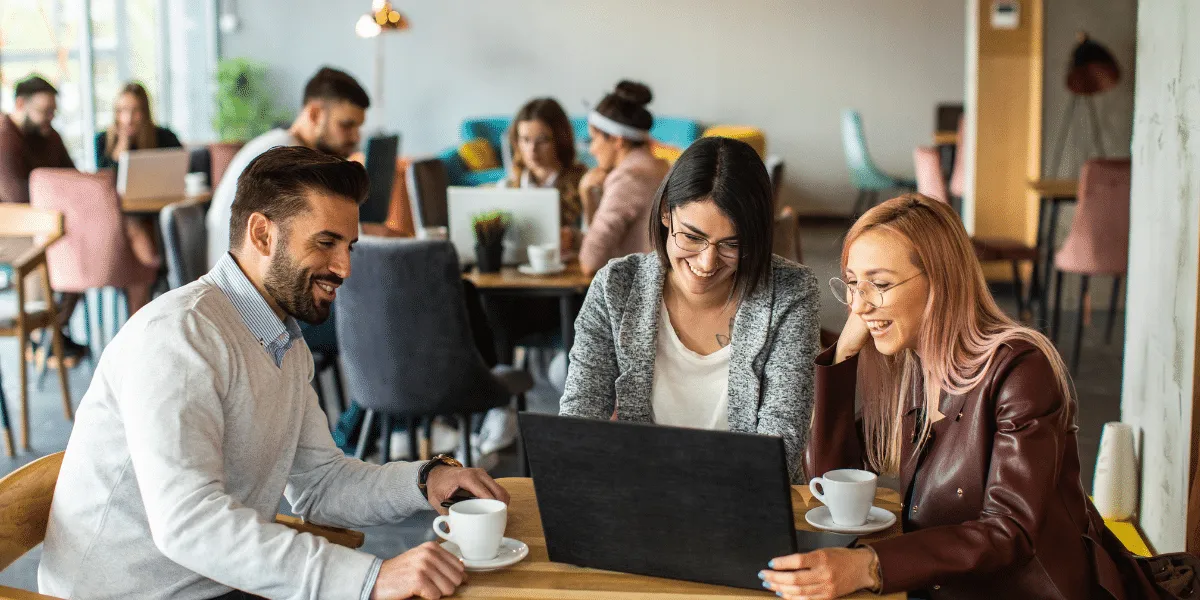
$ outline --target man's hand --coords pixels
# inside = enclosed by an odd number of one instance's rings
[[[436,600],[453,594],[466,580],[465,568],[459,559],[436,543],[428,542],[382,563],[371,596],[371,600],[390,600],[416,597],[428,600]]]
[[[441,514],[447,514],[447,510],[440,504],[460,489],[466,490],[478,498],[496,499],[507,504],[509,500],[509,495],[505,489],[498,484],[483,469],[452,467],[444,465],[435,467],[430,471],[426,483],[427,496],[431,506]]]

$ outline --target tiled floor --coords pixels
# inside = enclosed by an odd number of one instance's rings
[[[1079,447],[1085,487],[1090,487],[1102,423],[1119,419],[1119,406],[1123,331],[1119,324],[1113,345],[1103,343],[1103,313],[1098,310],[1094,325],[1087,330],[1084,339],[1084,360],[1075,381],[1079,396]],[[20,454],[14,460],[0,456],[0,476],[40,456],[64,449],[71,428],[63,416],[55,377],[47,377],[44,388],[30,394],[33,452]],[[382,557],[390,557],[432,538],[430,529],[433,513],[427,512],[399,524],[368,529],[365,550]],[[805,229],[804,248],[806,262],[813,267],[822,282],[837,274],[836,263],[844,227],[835,225],[809,227]],[[11,415],[18,419],[18,392],[16,344],[12,339],[0,339],[0,369]],[[0,573],[0,584],[35,590],[39,551],[35,550]],[[536,388],[529,396],[530,411],[556,412],[558,399],[553,390],[544,380],[539,380]],[[830,298],[822,297],[822,322],[827,329],[840,330],[845,310]],[[90,367],[85,364],[70,373],[71,392],[77,404],[90,380]],[[515,455],[507,451],[492,472],[497,478],[516,474]],[[1074,313],[1064,313],[1063,339],[1073,334],[1076,321]],[[998,291],[1002,305],[1011,312],[1016,311],[1012,296]],[[13,303],[11,294],[0,293],[0,313]],[[1108,300],[1103,297],[1095,299],[1098,309]],[[1068,297],[1066,306],[1075,306],[1075,302]],[[1108,287],[1098,283],[1094,288]]]

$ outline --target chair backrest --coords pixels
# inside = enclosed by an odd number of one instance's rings
[[[0,478],[0,570],[4,569],[44,540],[54,492],[64,453],[60,451],[40,458]]]
[[[943,202],[948,202],[946,182],[942,174],[940,156],[936,148],[927,146],[914,148],[914,163],[918,193]]]
[[[47,259],[52,287],[57,291],[80,293],[92,288],[123,287],[135,282],[139,272],[132,266],[141,264],[133,255],[126,233],[115,185],[115,172],[110,169],[93,174],[79,172],[73,169],[39,168],[32,172],[30,180],[31,206],[59,211],[64,216],[64,236],[60,241],[47,249]]]
[[[406,176],[415,228],[442,226],[448,226],[448,193],[449,177],[446,165],[442,160],[432,158],[413,162],[409,167]]]
[[[211,155],[208,145],[193,146],[189,145],[187,148],[189,154],[188,173],[204,173],[207,179],[211,178],[212,174],[211,163]],[[211,181],[206,181],[206,184],[211,184]]]
[[[399,135],[374,136],[368,140],[365,153],[365,165],[369,179],[369,192],[367,200],[360,208],[360,221],[366,223],[383,223],[387,220],[395,177],[397,155],[398,155],[400,139]]]
[[[1075,256],[1065,257],[1073,266],[1072,271],[1094,273],[1124,273],[1127,269],[1129,240],[1130,212],[1131,159],[1089,159],[1082,166],[1078,190],[1078,200],[1068,237],[1059,254],[1079,253]]]
[[[459,261],[450,241],[368,237],[361,238],[352,256],[352,274],[341,287],[335,305],[338,341],[351,396],[364,407],[397,416],[441,415],[482,412],[507,396],[484,363],[475,345],[467,315]]]
[[[799,228],[799,217],[793,208],[789,206],[780,210],[774,221],[773,244],[773,253],[797,263],[802,263],[802,251]]]
[[[460,133],[462,141],[468,141],[478,138],[486,139],[498,152],[502,146],[502,139],[507,135],[507,131],[511,121],[511,117],[505,116],[491,116],[466,119],[462,122]]]
[[[784,160],[779,155],[768,155],[765,160],[765,164],[772,188],[773,200],[778,203],[781,193],[783,177],[784,177]]]
[[[209,184],[211,189],[215,190],[236,154],[245,145],[241,142],[222,142],[220,143],[214,143],[209,145],[210,164],[210,180]]]
[[[887,177],[881,173],[872,160],[867,149],[861,115],[856,110],[847,109],[842,112],[841,126],[845,159],[850,173],[852,183],[858,188],[865,189],[888,185]]]
[[[207,236],[206,221],[207,203],[199,202],[179,202],[167,206],[160,212],[160,224],[165,258],[168,268],[168,282],[171,289],[175,289],[198,279],[207,272]]]

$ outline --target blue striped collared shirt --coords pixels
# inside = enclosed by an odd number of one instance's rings
[[[284,357],[295,341],[303,339],[298,322],[290,315],[281,321],[255,286],[246,276],[230,253],[226,253],[218,262],[209,274],[219,288],[231,301],[250,331],[259,341],[262,346],[272,357],[277,367],[281,367]]]

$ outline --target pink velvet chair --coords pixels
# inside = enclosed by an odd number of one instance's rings
[[[1079,323],[1076,333],[1071,363],[1073,371],[1077,370],[1080,358],[1083,318],[1090,276],[1106,275],[1114,278],[1105,341],[1111,341],[1122,281],[1127,270],[1130,218],[1131,160],[1126,159],[1090,159],[1082,166],[1078,190],[1078,202],[1068,236],[1063,246],[1055,255],[1055,303],[1051,325],[1051,338],[1056,341],[1060,322],[1064,272],[1081,275],[1081,286],[1079,306]]]
[[[1021,262],[1028,262],[1033,265],[1034,273],[1031,282],[1031,297],[1037,297],[1037,249],[1013,238],[972,238],[973,247],[980,262],[1008,262],[1012,265],[1013,285],[1018,307],[1018,318],[1027,318],[1027,309],[1020,270]],[[948,194],[945,180],[942,175],[939,154],[934,147],[917,147],[914,151],[914,163],[919,194],[947,203]],[[956,175],[961,181],[961,161],[956,159]],[[950,181],[954,183],[954,175]]]
[[[82,173],[72,169],[41,168],[33,170],[30,180],[30,203],[35,207],[59,211],[64,217],[64,236],[58,243],[47,249],[47,259],[50,270],[51,287],[57,292],[83,294],[91,289],[116,288],[124,292],[134,286],[149,286],[156,280],[159,265],[142,263],[131,248],[115,185],[115,174],[111,169],[94,174]]]

